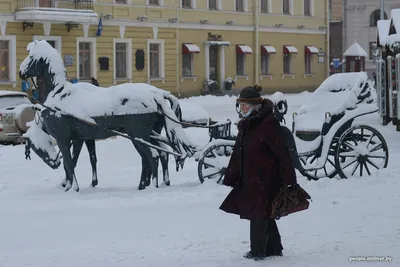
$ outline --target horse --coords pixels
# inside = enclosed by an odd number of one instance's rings
[[[156,155],[164,155],[160,153],[156,153],[158,149],[164,153],[168,151],[152,144],[162,142],[167,143],[175,153],[181,165],[185,158],[193,155],[197,148],[194,144],[189,141],[172,108],[166,103],[165,99],[175,99],[170,93],[150,85],[142,83],[117,85],[107,88],[96,87],[88,83],[73,84],[67,81],[65,67],[60,54],[45,41],[41,40],[30,43],[27,48],[29,54],[20,66],[20,78],[24,80],[35,77],[42,77],[51,82],[45,103],[41,104],[44,108],[40,113],[38,123],[31,125],[24,137],[29,138],[34,151],[45,161],[52,162],[53,167],[57,165],[60,159],[49,147],[44,145],[48,141],[37,140],[34,134],[40,132],[50,135],[56,140],[63,158],[63,163],[66,174],[65,192],[69,190],[74,185],[77,192],[79,188],[74,171],[76,165],[73,160],[79,153],[71,156],[70,150],[71,144],[83,145],[82,140],[90,140],[103,139],[118,135],[122,135],[131,140],[142,159],[142,170],[141,179],[138,187],[140,191],[150,185],[150,179],[145,179],[150,176],[158,188],[158,179]],[[81,99],[86,99],[90,102],[85,106],[76,103]],[[166,131],[166,138],[162,139],[159,133],[163,127]],[[180,110],[176,100],[175,111]],[[155,124],[161,120],[161,128]]]

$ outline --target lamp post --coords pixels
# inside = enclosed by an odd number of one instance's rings
[[[384,0],[380,0],[380,19],[383,20],[384,20]]]

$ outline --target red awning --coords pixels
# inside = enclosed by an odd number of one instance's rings
[[[314,46],[305,46],[305,53],[308,54],[318,54],[319,51],[318,48],[317,48]]]
[[[298,52],[297,48],[293,46],[289,45],[285,45],[284,48],[284,54],[297,54]]]
[[[276,50],[275,47],[268,45],[262,45],[261,48],[262,54],[276,54]]]
[[[183,44],[182,47],[182,52],[183,54],[200,53],[200,49],[197,45],[193,44]]]
[[[243,45],[237,45],[236,48],[236,52],[239,54],[252,54],[252,50],[249,46]]]

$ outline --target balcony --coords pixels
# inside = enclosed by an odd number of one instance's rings
[[[94,11],[93,0],[17,0],[16,20],[20,21],[41,22],[49,22],[88,23],[98,23],[98,15]]]

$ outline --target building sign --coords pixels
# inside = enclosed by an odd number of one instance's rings
[[[64,58],[64,62],[65,66],[72,66],[73,64],[73,56],[71,55],[65,55]]]

